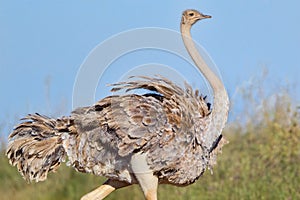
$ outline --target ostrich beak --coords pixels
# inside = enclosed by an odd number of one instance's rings
[[[212,18],[212,16],[208,15],[203,15],[203,18]]]

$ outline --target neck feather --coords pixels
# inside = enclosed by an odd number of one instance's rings
[[[216,140],[218,139],[221,134],[221,132],[224,127],[227,120],[228,113],[229,107],[229,102],[228,95],[224,86],[222,82],[207,65],[195,46],[190,33],[191,25],[185,24],[181,24],[181,32],[184,44],[189,54],[198,68],[208,81],[213,90],[214,96],[213,108],[212,112],[210,116],[211,120],[209,124],[206,132],[203,139],[204,143],[207,147],[207,148],[211,148]]]

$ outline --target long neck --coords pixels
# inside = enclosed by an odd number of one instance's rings
[[[216,140],[218,139],[221,134],[221,132],[224,127],[227,120],[229,105],[228,95],[224,86],[222,82],[207,65],[201,55],[199,54],[191,37],[190,28],[191,30],[191,25],[181,23],[181,32],[184,44],[188,52],[193,60],[195,64],[208,81],[213,90],[214,96],[213,109],[211,115],[210,114],[211,119],[210,123],[206,132],[203,139],[205,144],[208,148],[211,148]]]

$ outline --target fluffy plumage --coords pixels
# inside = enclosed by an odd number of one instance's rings
[[[196,90],[195,93],[187,83],[185,90],[166,79],[161,77],[151,78],[141,76],[139,80],[113,84],[112,91],[146,89],[152,92],[142,95],[130,94],[111,96],[104,98],[92,106],[79,108],[72,112],[71,116],[58,119],[53,119],[37,114],[27,116],[21,124],[16,127],[10,136],[7,154],[11,164],[16,166],[25,179],[31,181],[42,181],[46,179],[48,172],[54,171],[67,156],[69,165],[80,171],[132,183],[137,182],[131,173],[130,160],[133,153],[142,152],[147,154],[147,161],[152,170],[159,178],[163,182],[179,185],[185,185],[194,182],[210,165],[212,151],[203,145],[203,135],[210,118],[210,105]]]

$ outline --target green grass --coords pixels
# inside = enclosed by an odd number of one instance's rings
[[[277,98],[276,105],[264,110],[256,111],[246,123],[242,124],[234,122],[224,130],[224,134],[231,142],[223,148],[223,154],[218,157],[218,164],[215,166],[213,176],[208,170],[195,184],[185,187],[176,187],[168,185],[159,185],[159,199],[183,199],[193,200],[230,199],[234,200],[271,199],[280,199],[285,200],[300,199],[300,123],[299,110],[292,106],[289,99],[285,99]],[[60,168],[57,173],[51,174],[45,182],[28,184],[20,176],[15,167],[10,166],[3,152],[0,156],[0,197],[4,200],[30,200],[34,199],[39,200],[50,200],[54,199],[67,200],[79,199],[84,194],[101,184],[106,179],[88,174],[81,174],[63,164]],[[116,199],[133,200],[143,199],[143,195],[138,186],[131,186],[119,190],[112,193],[107,199],[110,200]]]

